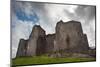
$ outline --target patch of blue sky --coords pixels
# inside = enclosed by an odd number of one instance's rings
[[[34,24],[39,21],[39,18],[35,12],[32,14],[27,15],[24,11],[20,10],[16,10],[15,13],[16,11],[16,15],[19,20],[26,21],[32,21]]]

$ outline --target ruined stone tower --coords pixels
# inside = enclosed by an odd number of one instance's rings
[[[88,43],[86,34],[83,33],[81,23],[77,21],[72,21],[66,22],[60,21],[57,23],[56,30],[56,34],[54,43],[56,44],[54,44],[55,48],[53,49],[58,50],[66,50],[75,51],[79,52],[84,50],[88,50]]]
[[[82,26],[80,22],[76,21],[69,21],[67,22],[59,21],[56,26],[55,31],[57,31],[53,34],[50,34],[46,35],[44,30],[38,25],[35,25],[33,28],[28,40],[21,39],[19,43],[18,51],[17,52],[17,56],[33,56],[40,55],[51,52],[56,51],[63,50],[73,52],[78,52],[87,51],[89,48],[88,42],[87,35],[83,33]]]
[[[46,39],[45,38],[45,32],[39,25],[35,25],[32,30],[31,34],[28,41],[27,54],[28,56],[32,56],[40,54],[44,52],[45,50],[46,41],[45,43]]]

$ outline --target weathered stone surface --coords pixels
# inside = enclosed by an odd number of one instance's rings
[[[41,43],[39,38],[42,38],[43,37],[44,38],[45,37],[45,31],[39,25],[35,25],[32,30],[30,37],[29,37],[29,41],[28,41],[28,49],[27,49],[27,53],[29,56],[35,56],[36,55],[36,52],[39,52],[40,51],[41,52],[43,49],[40,49],[41,47],[40,47],[40,44],[41,46],[44,46],[45,49],[45,46],[42,44],[42,39],[41,42]],[[37,43],[38,40],[40,43]],[[39,51],[37,49],[39,49]],[[37,50],[37,51],[36,51]]]
[[[86,35],[83,34],[81,23],[77,21],[72,21],[66,22],[64,23],[63,21],[59,21],[57,24],[56,29],[56,35],[54,43],[56,43],[54,45],[54,49],[58,51],[59,50],[65,50],[63,49],[75,51],[87,50],[88,46],[88,43]]]
[[[87,54],[77,53],[73,53],[71,57],[78,58],[91,58],[93,57]]]
[[[88,41],[87,36],[88,35],[84,34],[81,36],[81,40],[78,45],[79,46],[78,49],[82,51],[88,51],[89,49]]]
[[[20,40],[17,53],[17,57],[22,56],[26,56],[27,54],[26,55],[27,49],[27,40],[21,39]]]
[[[50,34],[46,35],[46,43],[47,41],[46,48],[46,52],[52,52],[54,49],[54,44],[55,34]]]
[[[57,31],[53,34],[50,34],[46,35],[45,32],[39,25],[35,25],[33,28],[28,40],[21,39],[19,43],[18,52],[17,51],[17,56],[32,56],[41,55],[45,53],[47,53],[52,57],[65,57],[69,55],[71,53],[77,53],[85,51],[88,51],[89,47],[88,46],[88,42],[87,35],[83,33],[82,27],[80,22],[76,21],[71,21],[67,22],[59,21],[57,24],[55,30]],[[54,52],[53,54],[51,53]],[[65,53],[70,53],[68,54]]]
[[[47,45],[45,36],[39,36],[38,40],[37,41],[36,54],[37,55],[43,55],[46,51],[46,43]]]

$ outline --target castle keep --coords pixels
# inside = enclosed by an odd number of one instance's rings
[[[59,21],[56,26],[55,31],[57,31],[53,34],[50,34],[46,35],[44,30],[38,25],[35,25],[33,28],[28,40],[20,39],[19,45],[18,47],[17,56],[16,54],[17,58],[19,56],[35,56],[40,55],[51,52],[55,51],[64,50],[67,52],[67,51],[76,52],[87,51],[89,48],[88,42],[87,35],[83,33],[82,27],[80,22],[76,21],[69,21],[67,22]]]

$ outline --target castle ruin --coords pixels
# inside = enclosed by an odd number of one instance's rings
[[[35,25],[33,28],[28,40],[20,39],[20,40],[18,48],[17,55],[16,55],[17,57],[22,56],[35,56],[44,54],[50,52],[62,50],[74,52],[78,52],[87,51],[89,48],[88,42],[87,35],[83,33],[82,26],[80,22],[76,21],[69,21],[67,22],[59,21],[56,26],[55,31],[57,31],[53,34],[50,34],[46,35],[44,30],[42,29],[40,25]]]

